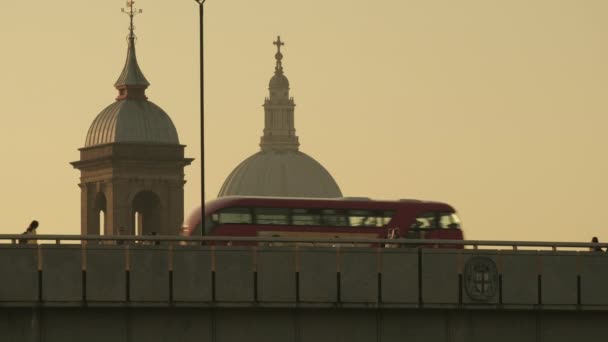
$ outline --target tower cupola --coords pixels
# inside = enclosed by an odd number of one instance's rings
[[[130,20],[127,57],[122,71],[114,86],[119,92],[118,97],[95,117],[88,131],[84,147],[80,148],[80,160],[71,163],[81,174],[79,186],[81,190],[81,231],[83,235],[147,235],[151,234],[168,235],[177,235],[183,222],[184,182],[184,169],[194,159],[184,157],[184,146],[179,143],[177,131],[170,117],[160,107],[148,100],[145,91],[150,84],[139,67],[136,56],[133,18],[142,10],[134,10],[134,0],[128,0],[126,13]]]

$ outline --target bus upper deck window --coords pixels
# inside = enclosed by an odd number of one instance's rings
[[[285,208],[254,208],[255,219],[255,223],[258,224],[286,225],[289,224],[289,210]]]
[[[461,223],[460,224],[460,219],[458,217],[455,213],[443,212],[444,213],[439,213],[439,216],[440,228],[449,229],[460,229]]]
[[[348,218],[346,214],[343,210],[335,209],[322,209],[321,212],[323,225],[332,226],[338,226],[343,227],[349,225]]]
[[[432,229],[437,228],[437,217],[436,213],[432,212],[426,212],[417,216],[415,220],[412,224],[410,228],[413,229]]]
[[[219,211],[219,218],[215,221],[221,224],[252,224],[252,216],[248,208],[227,208]],[[212,218],[216,214],[212,214]]]
[[[348,211],[349,225],[353,227],[371,227],[382,226],[382,219],[375,213],[369,210],[357,210],[353,209]]]
[[[292,223],[295,225],[320,225],[321,219],[321,215],[318,210],[306,209],[292,209],[291,213]]]

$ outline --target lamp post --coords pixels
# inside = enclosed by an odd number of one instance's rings
[[[205,200],[205,165],[204,134],[204,42],[203,37],[204,29],[203,25],[204,11],[204,4],[206,0],[195,0],[199,7],[200,47],[200,129],[201,139],[200,143],[201,153],[201,215],[201,235],[205,235],[204,222]]]

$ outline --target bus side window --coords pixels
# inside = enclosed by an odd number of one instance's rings
[[[227,208],[222,210],[217,214],[212,214],[212,219],[216,222],[220,224],[252,224],[252,216],[249,208]]]
[[[316,226],[321,224],[321,215],[318,210],[308,209],[292,209],[291,212],[292,225],[312,225]]]
[[[437,219],[436,213],[432,212],[426,212],[417,216],[415,220],[410,227],[412,229],[433,229],[438,227],[437,223]]]
[[[378,225],[378,220],[376,216],[372,211],[366,210],[349,210],[348,213],[349,222],[349,226],[356,227],[374,227]]]
[[[322,209],[321,212],[322,225],[344,227],[349,225],[348,219],[344,211],[335,209]]]
[[[460,229],[460,221],[458,217],[455,213],[445,212],[441,212],[443,213],[439,213],[439,220],[440,228],[447,229]]]
[[[283,208],[254,208],[255,224],[285,225],[289,224],[289,209]]]

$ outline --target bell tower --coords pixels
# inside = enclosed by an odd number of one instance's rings
[[[184,210],[184,170],[194,159],[184,157],[185,146],[179,143],[177,131],[170,118],[161,108],[148,100],[145,92],[149,85],[138,64],[136,56],[133,18],[142,11],[134,9],[134,1],[129,0],[125,11],[130,20],[127,57],[123,70],[115,84],[118,94],[116,101],[108,106],[95,118],[88,131],[84,147],[80,148],[80,160],[70,163],[81,172],[79,187],[81,191],[81,234],[86,235],[148,235],[154,233],[161,235],[177,235],[183,222]]]

